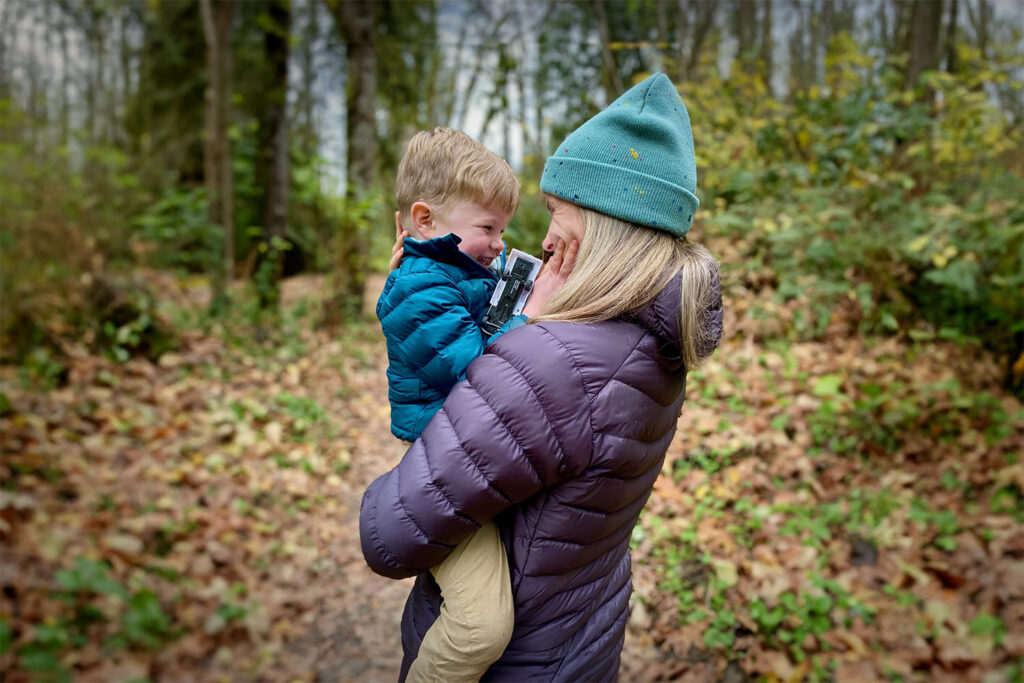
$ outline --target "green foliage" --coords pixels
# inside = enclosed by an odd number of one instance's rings
[[[19,373],[22,384],[29,386],[35,386],[43,390],[50,390],[60,385],[64,380],[67,374],[67,367],[48,349],[43,345],[32,349],[23,360]]]
[[[824,551],[833,539],[850,534],[855,534],[868,539],[875,539],[883,522],[895,512],[907,507],[908,502],[886,490],[868,491],[854,487],[847,497],[833,502],[826,502],[815,505],[783,504],[772,506],[768,512],[758,511],[758,514],[782,513],[785,517],[779,529],[779,534],[801,538],[803,544]]]
[[[57,582],[63,589],[63,597],[67,599],[76,599],[80,596],[89,594],[112,595],[127,599],[128,595],[123,587],[108,576],[108,569],[106,565],[96,560],[76,556],[72,570],[59,570],[55,577]]]
[[[711,649],[726,649],[731,648],[735,641],[735,633],[737,621],[735,614],[728,610],[722,610],[715,614],[710,624],[704,631],[703,638],[705,646]]]
[[[798,663],[805,658],[804,645],[810,636],[821,646],[821,637],[834,628],[850,628],[855,618],[869,623],[875,610],[861,603],[835,581],[813,576],[811,590],[795,593],[787,591],[780,594],[777,600],[769,601],[756,598],[748,603],[747,608],[750,618],[757,625],[758,633],[769,643],[787,650]]]
[[[279,283],[282,276],[283,260],[286,252],[292,249],[292,244],[282,237],[275,235],[268,239],[257,242],[255,246],[257,264],[252,276],[252,283],[255,291],[259,309],[253,313],[257,313],[270,309],[272,313],[276,314],[279,301]]]
[[[957,543],[954,537],[960,529],[955,511],[946,509],[936,511],[929,508],[923,500],[915,499],[912,503],[909,518],[923,527],[930,527],[936,532],[932,542],[935,546],[947,551],[954,551],[957,547]]]
[[[121,265],[134,259],[129,226],[147,197],[128,155],[115,147],[86,144],[79,155],[71,155],[65,147],[35,147],[26,133],[26,114],[0,101],[0,182],[4,187],[4,201],[0,203],[0,334],[4,360],[19,362],[23,380],[45,389],[64,382],[67,372],[60,352],[65,342],[83,342],[122,361],[137,353],[154,357],[173,345],[173,335],[161,323],[153,300],[137,282],[127,287],[108,271],[110,265]],[[191,251],[190,243],[175,243],[172,250],[184,255]]]
[[[699,469],[711,475],[727,467],[737,460],[745,456],[746,450],[750,447],[749,443],[736,442],[722,447],[698,447],[687,453],[685,458],[676,459],[672,463],[673,478],[678,481],[695,469]]]
[[[204,66],[205,40],[197,2],[146,2],[136,6],[142,25],[138,27],[142,40],[138,55],[138,87],[127,91],[125,105],[125,128],[146,175],[146,185],[160,189],[170,183],[195,183],[202,175],[204,96],[207,80]],[[87,8],[91,13],[109,9],[109,4]],[[243,62],[236,62],[240,72],[249,66]]]
[[[839,454],[886,454],[902,448],[918,433],[926,432],[944,441],[953,441],[969,431],[979,428],[988,444],[1007,436],[1011,420],[997,397],[989,392],[969,391],[956,380],[907,384],[897,381],[891,382],[885,387],[873,382],[852,385],[837,375],[828,375],[814,379],[811,392],[821,400],[816,412],[809,413],[807,422],[815,448]]]
[[[311,399],[286,393],[281,393],[275,399],[275,403],[281,407],[289,418],[293,421],[291,427],[300,437],[312,426],[323,423],[326,419],[326,413],[320,404]]]
[[[121,618],[122,636],[128,643],[152,650],[157,649],[175,637],[171,627],[171,620],[165,612],[158,598],[151,590],[141,590],[132,595]]]
[[[987,613],[981,612],[968,625],[970,633],[977,635],[990,636],[995,646],[997,647],[1001,646],[1007,631],[1007,627],[1004,621],[998,617]]]
[[[55,580],[59,588],[53,594],[65,607],[61,614],[35,625],[28,642],[17,650],[19,666],[35,675],[38,680],[57,681],[71,681],[70,673],[61,662],[64,654],[71,650],[83,648],[91,641],[91,627],[108,620],[108,613],[100,607],[101,596],[115,598],[120,608],[120,628],[104,644],[109,649],[139,647],[152,650],[159,649],[178,636],[171,628],[171,621],[155,593],[144,588],[133,593],[110,577],[108,567],[101,561],[77,556],[71,569],[56,571]],[[11,633],[5,622],[0,621],[0,652],[10,647]]]
[[[13,638],[13,636],[9,622],[6,617],[0,617],[0,656],[6,655],[10,650]]]
[[[521,177],[520,182],[522,194],[518,210],[506,230],[505,239],[509,249],[515,248],[538,256],[540,252],[540,246],[549,226],[550,218],[540,193],[537,179]]]
[[[150,259],[154,266],[169,268],[179,268],[189,272],[208,273],[216,266],[223,252],[223,228],[209,220],[206,192],[204,188],[184,189],[173,186],[168,188],[160,198],[136,219],[136,224],[140,229],[140,238],[151,246]]]
[[[68,332],[63,320],[75,313],[84,275],[131,259],[130,218],[146,200],[129,157],[119,149],[84,141],[74,155],[64,146],[35,144],[27,114],[6,100],[0,100],[0,184],[3,188],[3,199],[0,203],[0,353],[5,361],[22,362],[41,347],[51,356],[58,346],[57,338]]]
[[[1008,514],[1012,516],[1017,523],[1024,523],[1024,493],[1016,484],[1010,484],[1001,487],[994,492],[989,503],[989,511],[995,514]]]
[[[927,83],[939,92],[940,106],[933,111],[903,92],[897,68],[888,65],[872,72],[853,41],[840,35],[830,50],[829,90],[812,89],[789,104],[745,96],[752,86],[741,72],[726,83],[712,78],[687,92],[701,169],[702,213],[710,229],[734,237],[744,261],[772,270],[778,280],[771,283],[778,299],[801,304],[786,334],[797,339],[822,338],[837,307],[853,305],[862,331],[886,334],[911,329],[922,320],[947,337],[976,338],[999,351],[1008,351],[1013,334],[1024,329],[1019,313],[1024,307],[1024,206],[1017,197],[1022,179],[1002,159],[1022,151],[1022,131],[1009,126],[982,88],[992,74],[969,68],[956,75],[931,73]]]

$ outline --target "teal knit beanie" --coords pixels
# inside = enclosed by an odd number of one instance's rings
[[[699,202],[696,196],[696,172],[693,141],[687,109],[669,78],[661,73],[656,73],[629,90],[607,107],[571,133],[546,162],[540,184],[542,191],[579,205],[626,221],[683,236],[689,230]]]

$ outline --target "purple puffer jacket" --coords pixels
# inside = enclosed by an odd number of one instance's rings
[[[452,548],[487,520],[495,519],[508,551],[515,606],[515,627],[509,647],[482,679],[486,681],[614,681],[617,675],[631,589],[629,538],[658,475],[684,401],[686,372],[679,358],[679,277],[649,305],[628,318],[592,324],[549,322],[528,325],[504,334],[470,365],[468,372],[396,468],[376,479],[366,491],[359,516],[363,555],[373,570],[394,579],[419,574],[406,605],[402,623],[403,679],[425,633],[439,613],[440,591],[427,570],[445,558]],[[701,350],[709,354],[721,339],[722,313],[716,276],[716,305],[703,319],[714,341]]]

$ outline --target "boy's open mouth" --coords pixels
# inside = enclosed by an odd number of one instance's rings
[[[481,257],[476,259],[480,264],[488,268],[493,260],[493,257],[487,258],[489,257]]]

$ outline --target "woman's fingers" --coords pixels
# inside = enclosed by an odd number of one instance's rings
[[[404,253],[404,239],[410,236],[410,233],[404,229],[400,221],[400,214],[396,211],[396,241],[392,248],[392,255],[389,264],[390,271],[393,271],[399,267]]]
[[[394,271],[400,266],[402,258],[404,254],[404,250],[400,247],[393,251],[389,264],[389,271]]]
[[[549,259],[545,267],[555,274],[559,272],[561,268],[565,253],[565,245],[563,241],[559,240],[556,242],[554,251],[552,255]]]
[[[564,277],[568,277],[573,272],[578,254],[579,248],[579,242],[575,239],[570,242],[568,247],[565,251],[565,255],[561,267],[561,273]]]

